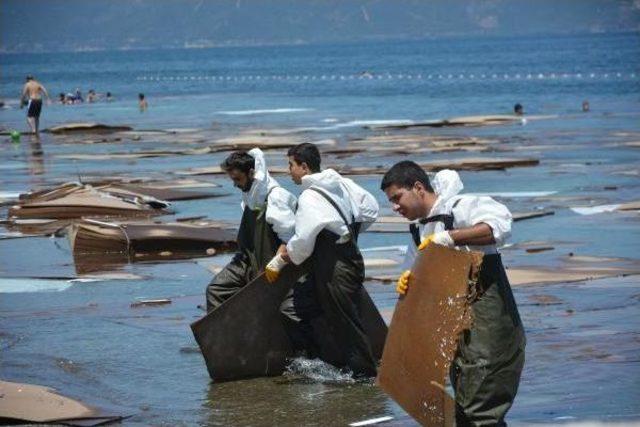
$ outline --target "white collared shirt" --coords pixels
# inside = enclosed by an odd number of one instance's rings
[[[437,176],[441,173],[435,175],[433,185],[435,191],[441,190],[443,195],[439,195],[427,218],[444,214],[453,214],[454,219],[453,228],[458,229],[472,227],[481,223],[485,223],[490,226],[496,243],[488,245],[471,245],[455,247],[458,249],[478,251],[488,255],[498,253],[497,246],[502,244],[511,234],[512,215],[506,206],[487,196],[457,195],[463,187],[458,175],[452,171],[447,171],[446,175]],[[434,233],[446,230],[443,222],[437,221],[419,225],[421,240]],[[417,254],[417,249],[415,242],[411,239],[403,265],[405,269],[411,268]]]

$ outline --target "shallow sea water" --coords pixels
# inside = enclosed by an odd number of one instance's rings
[[[508,113],[516,100],[524,103],[527,113],[558,116],[521,124],[475,128],[420,129],[393,133],[497,139],[496,151],[485,153],[426,153],[410,156],[418,162],[477,157],[529,157],[541,160],[538,166],[499,171],[461,172],[466,192],[511,193],[495,197],[515,212],[554,210],[554,215],[515,223],[509,246],[502,249],[506,266],[560,268],[575,267],[568,254],[628,259],[604,264],[637,263],[640,244],[638,211],[580,215],[570,208],[638,201],[640,193],[640,154],[637,146],[623,144],[640,141],[640,78],[640,50],[637,35],[593,36],[574,38],[455,40],[372,45],[234,49],[138,53],[72,54],[77,72],[65,72],[64,61],[52,55],[17,56],[1,55],[4,70],[0,87],[2,95],[19,91],[22,75],[32,71],[55,93],[91,84],[100,91],[112,89],[119,98],[112,104],[45,106],[43,126],[81,120],[130,124],[136,129],[198,128],[168,136],[143,135],[141,139],[88,144],[43,133],[39,143],[24,135],[19,145],[0,135],[0,192],[8,194],[71,180],[113,175],[169,179],[179,170],[217,165],[226,153],[115,160],[71,160],[63,157],[72,154],[124,153],[159,149],[197,148],[246,130],[316,128],[295,134],[300,142],[335,138],[339,147],[351,147],[351,139],[385,133],[361,127],[364,120],[421,120],[471,114]],[[220,256],[192,260],[105,266],[99,281],[69,282],[79,276],[66,237],[0,238],[0,377],[6,380],[46,385],[91,404],[118,408],[131,416],[124,425],[339,425],[382,416],[395,417],[388,425],[413,425],[401,409],[372,383],[355,383],[322,365],[298,360],[294,375],[212,385],[188,325],[202,315],[203,291],[213,274],[207,268],[224,265],[228,257]],[[519,394],[508,420],[515,425],[577,421],[640,421],[640,343],[638,314],[640,275],[583,282],[514,288],[528,336],[527,359]],[[221,186],[212,190],[229,194],[222,198],[175,202],[175,214],[162,219],[205,215],[213,219],[239,221],[239,194],[224,177],[207,175],[193,178]],[[365,257],[400,259],[407,234],[363,233],[361,248],[391,247],[381,251],[365,251]],[[391,165],[406,155],[365,153],[349,157],[327,156],[325,163],[359,166]],[[397,299],[391,285],[368,281],[367,288],[387,319]],[[376,195],[385,216],[391,212],[379,187],[381,176],[356,176],[355,180]],[[7,128],[23,128],[23,112],[10,103],[10,109],[0,110],[0,125]],[[131,302],[151,298],[172,298],[170,306],[130,308]],[[134,95],[141,90],[149,94],[150,110],[141,115],[135,108]],[[269,165],[285,166],[284,150],[267,151]],[[530,254],[522,248],[531,241],[554,249]],[[298,191],[287,176],[278,176],[279,181],[296,195]],[[593,110],[582,114],[578,108],[587,97]],[[361,70],[371,70],[376,79],[359,79]],[[231,76],[230,80],[196,79],[200,76]],[[255,76],[291,76],[256,82]],[[195,76],[194,80],[175,80],[179,76]],[[551,77],[551,73],[568,73],[568,77]],[[6,217],[7,205],[2,205],[0,217]],[[398,274],[397,268],[382,273]]]

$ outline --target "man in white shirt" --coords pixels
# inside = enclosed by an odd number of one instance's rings
[[[479,277],[479,298],[472,302],[474,322],[470,330],[464,332],[459,341],[456,355],[451,366],[450,374],[456,401],[456,426],[506,426],[504,419],[516,395],[524,362],[525,335],[514,298],[496,245],[502,243],[510,233],[512,218],[508,209],[491,198],[457,194],[464,188],[456,171],[446,170],[439,172],[431,184],[423,169],[412,161],[403,161],[394,165],[384,176],[381,185],[395,211],[411,221],[419,220],[419,227],[411,227],[412,241],[407,252],[406,267],[413,264],[417,251],[422,250],[431,242],[461,250],[482,251],[484,255]],[[411,275],[407,269],[398,280],[397,291],[402,295],[408,291]]]
[[[314,286],[316,299],[328,324],[328,333],[335,343],[331,359],[322,358],[339,367],[351,370],[356,377],[376,376],[377,361],[373,354],[371,342],[363,325],[359,308],[365,298],[369,298],[363,286],[364,276],[364,263],[356,242],[358,232],[356,224],[361,224],[360,228],[365,228],[377,219],[378,205],[374,197],[351,180],[344,178],[332,169],[320,170],[321,157],[317,148],[314,144],[305,143],[292,148],[288,152],[290,174],[295,183],[303,187],[303,191],[299,197],[295,220],[295,233],[286,246],[266,267],[267,279],[272,282],[277,279],[280,269],[289,262],[298,265],[304,265]]]
[[[276,180],[269,175],[262,150],[256,148],[248,152],[238,151],[228,156],[221,165],[237,188],[242,191],[242,204],[243,214],[237,238],[239,249],[229,264],[213,278],[206,291],[207,312],[216,308],[256,277],[275,254],[279,247],[283,247],[293,235],[295,221],[296,199],[291,193],[280,186]]]

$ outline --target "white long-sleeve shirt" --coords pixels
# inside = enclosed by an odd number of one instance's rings
[[[454,214],[453,228],[457,229],[471,227],[480,223],[485,223],[491,227],[496,244],[484,245],[472,245],[456,248],[460,249],[480,251],[486,254],[497,254],[497,246],[503,243],[510,236],[512,221],[512,216],[507,207],[491,198],[486,196],[459,195],[458,193],[463,189],[463,185],[458,174],[451,170],[444,170],[436,174],[431,183],[438,197],[427,218],[443,214]],[[421,240],[433,233],[444,231],[445,227],[443,222],[437,221],[419,225]],[[406,269],[411,268],[417,254],[417,247],[411,239],[403,265]]]
[[[254,148],[247,153],[255,158],[254,178],[250,191],[242,193],[242,201],[241,206],[243,210],[246,206],[253,210],[261,209],[265,209],[265,198],[269,195],[266,204],[266,222],[271,225],[274,231],[283,242],[288,242],[294,233],[295,223],[295,212],[297,203],[294,195],[279,185],[277,181],[269,175],[263,153],[260,149]]]
[[[314,191],[310,187],[318,188],[331,198],[340,209],[348,222],[352,221],[369,223],[376,220],[378,212],[378,205],[373,196],[349,179],[344,178],[332,169],[327,169],[321,172],[304,176],[301,183],[303,190],[298,200],[298,206],[295,217],[295,234],[289,241],[287,245],[287,251],[293,263],[298,265],[308,258],[313,252],[317,236],[324,228],[339,236],[337,243],[349,236],[349,230],[340,214],[336,210],[323,196]]]
[[[366,230],[377,219],[379,212],[379,204],[373,195],[358,185],[353,180],[341,176],[341,184],[348,193],[350,197],[352,210],[355,222],[361,223],[361,231]]]

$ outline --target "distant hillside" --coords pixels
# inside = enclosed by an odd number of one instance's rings
[[[492,35],[499,36],[539,33],[574,33],[640,30],[640,0],[376,0],[66,0],[0,0],[0,50],[5,51],[63,51],[74,50],[197,47],[236,45],[319,43],[467,35]]]

